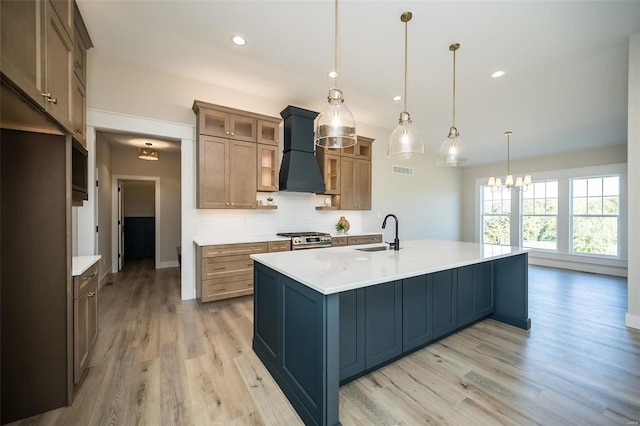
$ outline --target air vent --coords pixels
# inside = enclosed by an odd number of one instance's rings
[[[413,176],[414,174],[414,170],[413,168],[397,166],[393,165],[392,168],[392,173],[397,174]]]

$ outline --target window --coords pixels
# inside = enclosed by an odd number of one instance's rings
[[[617,256],[619,252],[619,201],[620,197],[619,176],[610,176],[606,177],[595,177],[576,179],[572,179],[572,252],[611,255]]]
[[[558,206],[558,180],[539,182],[533,183],[526,192],[523,192],[522,219],[522,236],[523,240],[522,245],[526,247],[554,250],[557,250],[557,228]]]
[[[510,245],[510,227],[511,205],[511,191],[493,192],[491,187],[482,187],[482,243],[488,244]]]

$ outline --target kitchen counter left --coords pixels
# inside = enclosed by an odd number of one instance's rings
[[[76,256],[72,257],[72,276],[76,277],[81,275],[101,259],[101,255],[91,255],[87,256]]]

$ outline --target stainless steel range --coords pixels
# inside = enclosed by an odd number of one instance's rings
[[[292,233],[279,233],[276,235],[291,238],[291,246],[292,250],[297,250],[318,248],[331,247],[331,237],[329,233],[313,232],[296,232]]]

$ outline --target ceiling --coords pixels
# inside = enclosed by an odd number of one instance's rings
[[[167,151],[180,152],[180,141],[178,140],[163,139],[151,136],[141,134],[123,133],[104,131],[98,131],[97,139],[106,141],[113,146],[123,146],[137,148],[145,147],[147,143],[152,143],[151,147],[159,151]]]
[[[511,129],[511,158],[517,158],[627,143],[628,36],[640,32],[640,1],[437,1],[382,1],[342,0],[339,5],[340,43],[340,87],[357,121],[392,130],[396,125],[403,103],[391,99],[403,92],[404,26],[399,17],[407,9],[414,14],[408,25],[408,111],[422,133],[426,149],[436,152],[448,133],[452,118],[452,55],[448,48],[453,41],[462,44],[457,54],[457,126],[469,151],[471,165],[505,160],[506,152],[504,132]],[[290,104],[321,111],[333,81],[326,75],[333,67],[333,1],[113,1],[77,0],[95,46],[91,54],[106,56],[267,98],[281,100],[283,107]],[[232,45],[231,36],[239,34],[248,39],[244,47]],[[489,76],[500,68],[508,73],[496,80]]]

